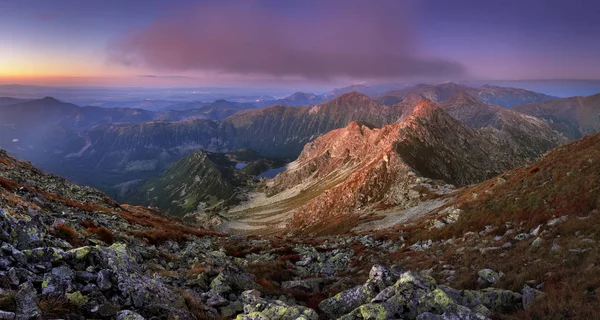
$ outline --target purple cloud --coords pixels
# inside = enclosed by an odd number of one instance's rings
[[[144,28],[117,39],[109,45],[110,60],[127,65],[143,65],[155,70],[172,71],[198,70],[237,74],[264,74],[272,76],[285,76],[292,75],[315,79],[326,79],[339,76],[360,77],[386,77],[437,76],[456,75],[464,73],[464,67],[458,63],[434,57],[425,57],[418,49],[417,30],[411,22],[412,15],[411,5],[406,1],[385,0],[379,1],[345,0],[309,1],[298,2],[242,1],[237,2],[223,1],[197,4],[158,20]]]

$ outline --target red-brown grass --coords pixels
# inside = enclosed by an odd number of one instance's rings
[[[195,264],[191,266],[186,273],[186,275],[190,278],[194,278],[203,273],[207,271],[207,270],[204,266],[197,264]]]
[[[15,182],[11,180],[1,177],[0,178],[0,187],[1,187],[9,191],[14,191],[18,186],[19,185]]]
[[[42,314],[40,318],[43,319],[54,319],[58,318],[69,319],[73,319],[79,315],[78,307],[70,303],[71,302],[62,295],[54,294],[49,294],[51,295],[42,296],[37,303],[40,310]]]
[[[87,229],[87,231],[92,233],[96,235],[96,238],[110,245],[114,243],[114,236],[112,232],[106,228],[104,227],[92,227]]]
[[[184,290],[181,295],[188,309],[196,319],[201,320],[208,319],[203,304],[197,296],[193,292],[189,290]]]
[[[163,230],[156,228],[152,228],[154,229],[139,231],[130,231],[130,234],[136,237],[146,239],[149,244],[155,245],[159,245],[167,241],[172,241],[180,243],[186,241],[189,237],[185,234],[180,232],[176,232],[168,230]]]
[[[301,260],[299,255],[297,254],[291,254],[287,255],[281,256],[278,258],[278,261],[284,263],[288,261],[292,263],[293,263],[297,262]]]
[[[49,228],[49,232],[53,235],[66,241],[74,247],[79,247],[83,245],[82,241],[79,238],[78,234],[76,230],[63,223],[60,223],[55,226]]]
[[[97,226],[93,221],[88,219],[89,220],[84,220],[80,222],[80,225],[85,228],[97,228]]]

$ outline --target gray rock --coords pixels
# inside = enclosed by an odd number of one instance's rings
[[[525,285],[522,291],[522,298],[523,308],[525,309],[529,309],[533,303],[537,300],[546,296],[546,293],[545,293],[541,291],[530,287],[531,286]]]
[[[549,220],[546,225],[549,226],[553,226],[560,223],[564,222],[568,220],[568,215],[564,215],[566,216],[561,216],[561,217]]]
[[[112,273],[110,270],[104,269],[100,271],[99,271],[96,278],[96,282],[98,286],[101,290],[107,290],[112,289],[113,285],[111,281]]]
[[[279,300],[267,300],[260,297],[260,292],[254,290],[250,290],[242,293],[241,299],[244,304],[244,313],[237,316],[236,320],[265,319],[293,320],[297,319],[314,320],[318,320],[318,314],[312,309],[301,306],[291,305]]]
[[[11,320],[15,319],[16,316],[15,313],[11,312],[3,311],[0,310],[0,320]]]
[[[501,278],[502,274],[490,269],[482,269],[478,271],[478,275],[481,280],[488,284],[493,284],[495,283]]]
[[[337,318],[357,308],[361,305],[367,303],[378,295],[376,284],[367,282],[365,285],[355,287],[341,292],[331,298],[323,300],[319,305],[319,309],[325,313],[330,318]]]
[[[75,280],[79,282],[88,283],[94,281],[96,281],[97,277],[97,275],[93,273],[86,271],[76,271],[75,274]]]
[[[233,301],[227,305],[220,308],[219,312],[221,316],[222,317],[226,319],[230,319],[234,316],[242,312],[243,312],[243,308],[244,306],[242,302],[240,301]]]
[[[531,243],[531,246],[536,248],[541,246],[543,242],[542,238],[538,237]]]
[[[313,293],[317,293],[321,291],[322,287],[329,281],[324,278],[312,278],[308,279],[288,281],[281,282],[281,289],[293,289],[300,290]]]
[[[42,315],[41,311],[37,305],[38,300],[36,292],[31,282],[25,282],[19,286],[19,289],[15,297],[16,309],[16,315],[15,320],[23,320],[36,319]]]
[[[138,314],[132,311],[128,310],[125,310],[118,312],[116,320],[145,320],[145,318]]]
[[[72,282],[72,278],[74,277],[74,273],[69,267],[65,266],[61,266],[56,268],[55,268],[49,273],[45,274],[42,284],[42,294],[59,293],[63,294],[71,290]]]

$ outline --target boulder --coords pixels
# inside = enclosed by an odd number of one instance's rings
[[[317,313],[312,309],[301,306],[291,305],[279,300],[267,300],[260,297],[261,293],[253,289],[242,293],[241,299],[244,304],[244,313],[237,316],[237,320],[277,319],[282,320],[293,320],[297,319],[314,320],[318,320],[319,318]]]
[[[15,317],[16,320],[26,320],[35,319],[39,318],[42,314],[37,304],[38,300],[36,292],[31,282],[25,282],[19,286],[19,289],[15,297],[16,308]]]
[[[495,283],[501,278],[503,274],[495,271],[491,269],[482,269],[477,272],[478,276],[479,276],[478,281],[481,283],[490,285]]]

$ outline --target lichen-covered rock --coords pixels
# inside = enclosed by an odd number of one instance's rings
[[[16,316],[15,313],[6,311],[1,311],[0,309],[0,320],[11,320],[15,319]]]
[[[15,296],[16,308],[16,315],[15,320],[25,320],[36,319],[42,315],[41,311],[37,304],[38,300],[37,296],[36,291],[31,282],[25,282],[19,286],[19,290]]]
[[[478,271],[479,281],[485,283],[489,284],[493,284],[495,283],[501,278],[502,274],[491,269],[482,269]]]
[[[128,310],[123,310],[118,313],[117,316],[116,320],[145,320],[145,318],[138,314],[132,311]]]
[[[45,274],[42,284],[42,294],[59,293],[63,294],[71,290],[72,280],[74,276],[74,272],[68,267],[64,265],[56,268],[53,268],[51,272]]]
[[[461,304],[472,307],[482,305],[491,311],[500,313],[513,311],[522,306],[522,298],[521,294],[512,291],[493,288],[487,288],[479,291],[475,290],[464,290],[460,291],[460,296],[457,298]]]
[[[150,277],[141,272],[140,267],[133,256],[129,253],[125,244],[120,243],[116,243],[108,247],[97,246],[96,249],[103,267],[110,270],[114,274],[118,289],[127,300],[126,305],[132,305],[138,308],[154,303],[168,304],[174,302],[176,296],[158,280]]]
[[[294,320],[298,319],[311,320],[318,320],[318,314],[312,309],[300,306],[291,305],[279,300],[267,300],[260,297],[260,292],[253,290],[242,292],[241,298],[244,304],[244,314],[241,314],[236,317],[237,320],[250,320],[267,319]]]
[[[333,298],[325,300],[319,307],[330,318],[336,318],[349,320],[362,319],[421,319],[425,320],[434,319],[486,319],[490,312],[507,312],[519,307],[521,302],[520,294],[509,291],[490,288],[479,291],[457,290],[444,286],[438,286],[433,278],[429,276],[412,272],[404,272],[395,283],[383,289],[371,300],[363,303],[357,303],[357,299],[352,300],[355,306],[352,310],[348,310],[350,305],[339,295]],[[367,282],[367,284],[343,292],[360,292],[363,287],[374,282]],[[372,275],[379,274],[378,268],[374,268]],[[374,279],[381,278],[375,275]]]

